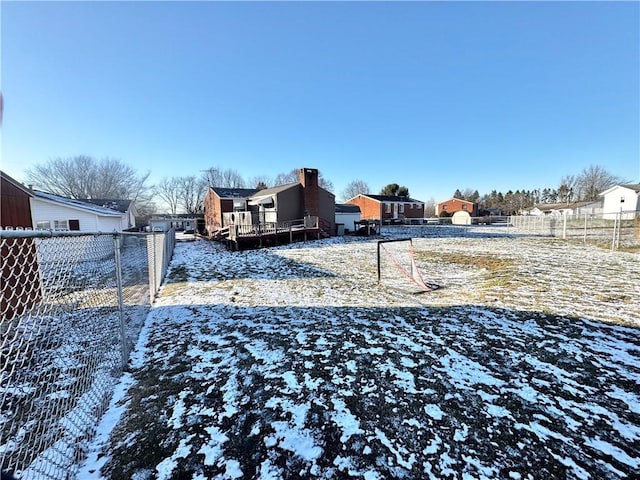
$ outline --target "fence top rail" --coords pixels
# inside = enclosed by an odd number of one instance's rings
[[[88,232],[66,231],[31,230],[0,230],[0,239],[9,238],[40,238],[63,237],[103,236],[108,235],[117,236],[123,232]]]
[[[42,230],[8,230],[0,229],[0,239],[23,238],[40,238],[63,237],[105,236],[109,235],[114,237],[121,236],[140,236],[142,237],[151,235],[166,234],[172,232],[173,229],[165,232],[129,232],[113,231],[109,232],[103,231],[64,231]]]

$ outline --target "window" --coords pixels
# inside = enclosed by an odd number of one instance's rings
[[[385,205],[385,213],[391,213],[391,205],[392,204],[388,203],[383,204]]]
[[[399,204],[399,213],[404,213],[405,205],[403,204]]]
[[[69,220],[69,229],[72,231],[80,231],[79,220],[75,219],[76,220]]]
[[[442,209],[445,211],[448,210],[448,205],[443,205]]]
[[[467,206],[466,204],[462,204],[462,208],[463,210],[467,210]]]
[[[58,231],[65,230],[69,230],[69,225],[67,220],[55,220],[54,223],[54,230]]]
[[[37,221],[36,224],[36,230],[49,230],[51,229],[51,225],[50,221]]]

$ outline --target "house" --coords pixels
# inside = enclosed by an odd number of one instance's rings
[[[2,262],[2,280],[0,284],[0,314],[3,320],[9,320],[23,313],[37,304],[41,297],[39,270],[35,243],[33,238],[8,238],[1,241],[0,258],[12,260]],[[2,230],[27,230],[32,228],[31,208],[30,201],[34,194],[29,189],[0,170],[0,225]]]
[[[96,205],[79,200],[60,196],[42,191],[34,190],[33,196],[30,200],[33,228],[37,230],[104,232],[123,231],[128,224],[128,220],[125,214],[116,210]]]
[[[157,214],[152,216],[149,221],[149,230],[156,232],[166,232],[173,228],[177,231],[194,232],[202,233],[203,215],[201,214]]]
[[[32,228],[32,221],[30,201],[34,194],[29,189],[0,170],[0,192],[1,196],[0,209],[0,227],[3,229],[27,229]]]
[[[566,202],[551,204],[539,204],[530,209],[518,212],[519,215],[544,216],[561,216],[582,215],[586,213],[593,215],[601,212],[601,204],[597,202]]]
[[[478,207],[477,203],[472,202],[456,198],[452,198],[445,201],[438,203],[436,207],[436,216],[452,216],[456,212],[461,211],[469,213],[473,217],[478,216]]]
[[[625,185],[616,185],[606,190],[599,195],[604,198],[603,207],[603,218],[610,219],[620,218],[623,219],[632,219],[640,216],[640,184],[627,184]]]
[[[352,232],[356,230],[356,223],[360,222],[361,218],[361,214],[360,207],[356,205],[346,204],[335,204],[335,221],[338,235]]]
[[[136,228],[136,218],[138,213],[134,202],[130,200],[108,199],[83,199],[81,201],[117,211],[123,214],[123,219],[122,230],[131,230]]]
[[[424,216],[424,202],[409,197],[367,194],[360,194],[346,201],[347,204],[360,206],[361,220],[376,220],[385,223],[422,223]]]
[[[225,227],[223,214],[238,211],[248,211],[248,199],[259,191],[255,189],[227,188],[215,187],[210,187],[206,195],[203,203],[206,235],[211,236],[218,231]]]
[[[328,235],[335,234],[335,195],[319,186],[317,169],[303,167],[299,172],[300,181],[262,190],[220,189],[216,187],[210,188],[204,202],[205,227],[209,235],[215,235],[219,230],[231,225],[248,227],[259,226],[276,226],[287,222],[304,221],[306,225],[312,218],[318,229]]]

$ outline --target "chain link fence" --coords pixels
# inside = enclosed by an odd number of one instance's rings
[[[2,263],[0,346],[0,469],[12,472],[20,479],[73,479],[76,466],[84,457],[86,445],[92,437],[126,363],[130,349],[136,341],[149,309],[165,275],[174,248],[175,232],[147,234],[126,233],[98,234],[62,232],[0,231],[0,243]]]
[[[591,214],[532,216],[511,216],[509,222],[513,227],[514,232],[578,240],[588,243],[607,246],[614,250],[626,247],[634,247],[640,245],[640,211],[624,211],[607,214]]]

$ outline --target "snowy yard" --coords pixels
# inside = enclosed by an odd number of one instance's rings
[[[201,479],[361,478],[367,480],[398,478],[464,479],[639,478],[640,465],[640,256],[548,239],[514,238],[415,238],[415,255],[425,280],[442,288],[416,296],[376,285],[375,240],[338,238],[328,240],[246,252],[227,252],[220,245],[201,240],[177,245],[167,280],[147,320],[131,362],[131,372],[125,375],[78,478]]]

